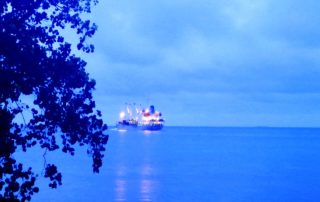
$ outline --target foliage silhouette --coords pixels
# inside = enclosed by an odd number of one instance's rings
[[[46,152],[60,149],[64,152],[73,155],[75,151],[74,146],[77,144],[81,146],[88,145],[88,152],[93,160],[93,171],[97,173],[102,165],[103,152],[109,136],[102,134],[107,128],[101,118],[101,112],[95,109],[95,103],[92,97],[92,92],[95,86],[95,81],[89,77],[85,70],[86,62],[72,53],[71,44],[67,42],[61,34],[62,30],[74,31],[78,37],[77,49],[87,53],[95,51],[93,45],[87,44],[86,40],[94,35],[97,28],[95,24],[83,19],[83,13],[91,13],[91,7],[96,4],[98,0],[0,0],[0,7],[0,201],[31,201],[31,196],[40,190],[35,184],[37,175],[30,168],[26,169],[22,164],[16,161],[13,154],[19,150],[26,151],[37,144]],[[62,176],[55,165],[46,163],[44,176],[50,180],[50,187],[55,188],[61,184]],[[27,104],[23,98],[27,96],[33,98],[33,104]],[[16,121],[17,116],[23,117],[22,125]],[[62,143],[58,144],[56,140],[57,135],[61,136]],[[25,113],[32,114],[31,118],[24,118]]]

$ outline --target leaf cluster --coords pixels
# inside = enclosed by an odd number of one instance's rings
[[[52,151],[60,149],[64,152],[73,155],[75,152],[74,145],[88,146],[88,154],[92,156],[93,162],[93,171],[97,173],[102,165],[103,152],[109,136],[103,134],[107,127],[102,121],[101,112],[97,110],[92,95],[95,85],[95,81],[91,79],[85,70],[86,62],[72,53],[72,45],[63,39],[62,29],[71,29],[77,34],[79,39],[76,45],[78,49],[88,53],[94,51],[94,45],[85,43],[87,39],[93,36],[97,28],[95,24],[83,19],[83,13],[90,13],[92,5],[98,2],[94,0],[1,0],[0,5],[0,181],[0,200],[6,199],[23,201],[30,200],[32,194],[40,191],[35,185],[36,176],[31,169],[24,169],[21,163],[16,162],[13,155],[19,148],[24,151],[38,144],[45,151]],[[55,188],[62,183],[62,175],[58,171],[56,166],[52,164],[46,164],[46,176],[50,181],[49,187]],[[17,116],[22,115],[27,111],[32,114],[32,118],[19,124],[14,121]],[[34,98],[32,104],[27,105],[21,97],[30,95]],[[57,135],[61,136],[62,144],[57,144]]]

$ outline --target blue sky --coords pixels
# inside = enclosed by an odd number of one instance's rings
[[[125,0],[109,1],[101,0],[89,17],[98,24],[98,31],[92,40],[96,48],[96,53],[84,56],[88,63],[87,70],[97,82],[95,97],[98,107],[103,111],[105,121],[110,125],[114,125],[125,102],[135,102],[145,105],[154,104],[164,115],[168,125],[213,126],[320,126],[320,25],[320,2],[316,0],[279,0],[243,0],[213,1],[167,0],[159,1]]]

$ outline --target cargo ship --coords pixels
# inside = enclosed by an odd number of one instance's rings
[[[126,111],[124,111],[120,112],[120,118],[116,126],[120,130],[134,129],[149,130],[153,131],[160,130],[164,127],[164,120],[162,117],[162,113],[158,111],[156,111],[154,106],[152,104],[150,107],[143,109],[139,108],[134,105],[127,105],[126,107]]]
[[[142,120],[139,125],[139,127],[143,130],[160,130],[163,128],[164,124],[164,120],[162,117],[162,113],[157,111],[155,111],[155,109],[153,105],[151,105],[148,109],[144,109],[142,112]]]

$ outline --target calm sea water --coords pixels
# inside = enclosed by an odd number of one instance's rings
[[[129,131],[125,132],[109,131],[110,137],[104,162],[100,174],[92,174],[91,162],[84,149],[79,149],[73,158],[59,153],[52,153],[47,155],[48,161],[58,164],[63,174],[63,185],[55,190],[47,188],[48,181],[39,176],[40,193],[34,196],[33,201],[81,201],[102,201],[202,201],[320,201],[320,129],[296,128],[220,128],[166,127],[163,131],[155,132]],[[43,165],[42,155],[35,152],[24,158],[25,163],[37,165]],[[34,170],[41,172],[41,166]]]

